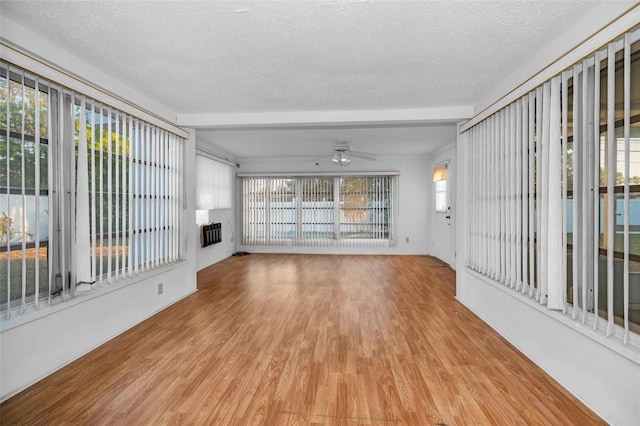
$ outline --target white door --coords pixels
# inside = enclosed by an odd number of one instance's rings
[[[434,176],[435,179],[440,179],[436,182],[432,182],[432,237],[431,254],[455,269],[455,262],[456,251],[455,240],[455,148],[451,151],[447,151],[448,157],[442,161],[434,163],[434,169],[437,175],[437,169],[439,166],[446,165],[446,180],[441,177]]]

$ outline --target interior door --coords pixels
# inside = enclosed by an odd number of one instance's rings
[[[455,149],[449,153],[449,158],[434,165],[434,170],[437,165],[446,164],[446,194],[443,201],[440,197],[442,196],[436,193],[436,183],[431,184],[433,192],[431,209],[432,213],[432,246],[431,251],[433,256],[446,263],[453,268],[455,268],[456,247],[455,240]]]

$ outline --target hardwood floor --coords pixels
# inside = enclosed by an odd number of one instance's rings
[[[428,425],[605,424],[600,419],[454,299],[455,273],[447,267],[429,267],[419,264],[414,256],[253,255],[230,258],[198,273],[199,292],[161,312],[0,405],[1,424],[98,424],[335,425]]]

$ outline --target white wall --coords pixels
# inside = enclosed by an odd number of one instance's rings
[[[617,425],[640,425],[640,365],[610,349],[593,338],[576,331],[575,327],[532,307],[514,294],[509,294],[464,269],[459,261],[457,276],[457,299],[505,338],[564,387],[610,424]]]
[[[34,316],[27,314],[18,320],[0,321],[0,400],[4,400],[161,310],[192,293],[196,290],[195,216],[195,190],[186,193],[187,201],[183,225],[185,231],[182,236],[181,245],[186,260],[172,268],[160,269],[154,275],[126,286],[122,285],[104,292],[99,295],[89,294],[81,296],[72,302],[44,308]],[[123,83],[116,81],[57,46],[6,19],[1,16],[2,37],[72,72],[161,116],[172,117],[166,107]],[[186,188],[195,188],[195,131],[191,130],[186,150],[187,156]],[[158,283],[163,283],[164,290],[162,295],[157,294]]]
[[[217,222],[221,223],[222,229],[222,242],[202,248],[200,242],[196,237],[195,245],[197,270],[199,271],[220,261],[232,255],[235,251],[235,209],[221,209],[206,211],[206,222]],[[199,232],[199,226],[196,224],[196,232]]]
[[[229,257],[236,252],[236,199],[235,169],[231,172],[233,177],[231,180],[231,193],[232,207],[228,209],[198,210],[196,214],[195,230],[197,237],[195,242],[197,272],[201,270]],[[202,248],[199,240],[200,230],[200,225],[207,222],[214,223],[221,223],[222,240],[221,242]],[[198,130],[196,134],[198,148],[221,158],[225,158],[229,161],[233,162],[234,160],[232,155],[200,139]]]
[[[397,220],[398,245],[394,248],[359,248],[274,246],[246,246],[238,245],[238,250],[250,252],[324,253],[393,254],[429,254],[430,233],[428,208],[430,204],[431,194],[431,170],[428,159],[424,157],[380,158],[376,161],[353,159],[351,164],[342,170],[348,172],[399,171],[399,206]],[[263,173],[276,172],[280,173],[309,172],[341,172],[340,168],[331,164],[321,164],[317,167],[311,162],[298,162],[294,161],[282,162],[252,162],[240,163],[239,173]],[[238,241],[240,243],[240,235],[237,231]]]

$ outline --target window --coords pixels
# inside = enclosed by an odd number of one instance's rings
[[[117,109],[0,60],[0,241],[0,311],[10,315],[15,308],[24,313],[28,306],[39,307],[42,302],[50,303],[54,297],[67,298],[132,276],[179,259],[179,232],[181,216],[182,149],[180,137]]]
[[[435,208],[435,212],[447,212],[448,208],[447,197],[447,164],[441,164],[434,167],[433,173]]]
[[[446,203],[447,195],[447,180],[441,180],[434,183],[435,189],[435,208],[436,212],[447,212],[447,201]]]
[[[334,203],[335,195],[334,190],[335,178],[331,177],[303,177],[298,180],[301,190],[300,218],[301,226],[301,240],[308,241],[319,241],[334,238]]]
[[[638,107],[640,96],[636,86],[640,78],[640,42],[635,42],[624,48],[618,49],[613,46],[582,65],[583,69],[567,79],[567,110],[572,112],[567,121],[566,167],[567,179],[567,225],[566,229],[567,251],[567,277],[566,302],[585,313],[593,313],[599,317],[611,320],[611,325],[629,323],[631,330],[640,331],[640,238],[638,214],[640,207],[640,114]],[[625,78],[630,79],[625,87]],[[628,293],[625,301],[625,286]]]
[[[233,170],[231,166],[199,154],[196,157],[196,172],[197,186],[196,190],[197,196],[197,210],[231,209],[232,205],[232,192]]]
[[[0,63],[0,145],[0,282],[0,307],[6,307],[10,303],[33,302],[37,303],[48,296],[48,278],[49,274],[47,258],[49,238],[49,192],[48,185],[49,135],[48,122],[49,100],[47,89],[34,77],[13,69],[10,74],[7,65]]]
[[[340,183],[340,228],[339,239],[358,239],[362,238],[374,240],[378,239],[385,240],[389,239],[389,223],[390,197],[391,193],[389,177],[343,177],[339,179]]]
[[[469,144],[468,221],[469,267],[532,298],[551,309],[560,310],[608,335],[617,334],[627,344],[632,333],[640,334],[640,169],[640,34],[637,29],[607,45],[467,131]]]
[[[250,245],[368,246],[395,246],[394,229],[394,196],[395,175],[377,176],[246,176],[242,177],[243,221],[243,244]]]

